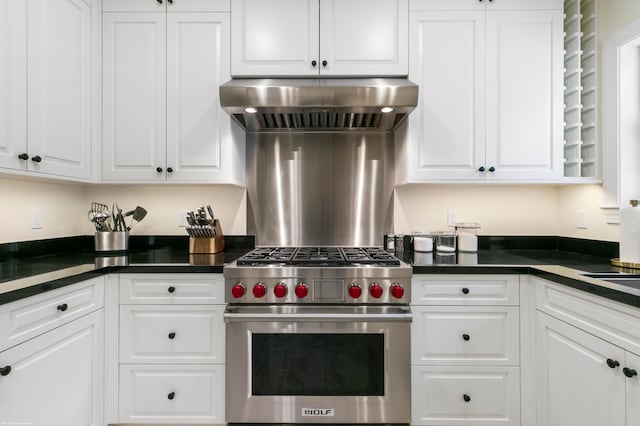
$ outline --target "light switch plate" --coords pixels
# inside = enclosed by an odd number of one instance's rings
[[[32,208],[31,213],[31,229],[42,229],[43,227],[43,212],[41,208]]]

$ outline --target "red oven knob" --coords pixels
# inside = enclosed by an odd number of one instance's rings
[[[296,286],[295,291],[295,293],[297,297],[301,299],[305,298],[308,294],[308,286],[304,283],[300,283]],[[286,295],[286,290],[285,293]]]
[[[381,297],[383,293],[383,289],[382,288],[379,284],[375,283],[369,287],[369,291],[371,296],[376,299]]]
[[[282,298],[286,296],[287,292],[287,287],[284,283],[280,283],[274,286],[274,295],[278,298]]]
[[[353,298],[356,299],[360,297],[362,293],[362,289],[361,288],[358,284],[354,283],[349,287],[348,291],[349,295]]]
[[[240,283],[237,284],[233,286],[231,291],[234,298],[240,298],[244,296],[245,292],[245,288],[244,284]]]
[[[254,285],[253,289],[253,293],[254,297],[258,298],[262,298],[266,294],[267,290],[265,285],[261,282]]]
[[[397,283],[394,283],[391,287],[390,291],[392,296],[398,299],[402,298],[404,294],[404,290],[403,286]]]

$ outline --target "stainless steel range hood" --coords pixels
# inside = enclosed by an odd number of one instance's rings
[[[399,78],[359,78],[357,79],[234,79],[220,86],[220,94],[221,106],[248,132],[319,131],[343,132],[348,131],[393,131],[403,122],[408,114],[416,107],[418,98],[418,86],[407,79]]]

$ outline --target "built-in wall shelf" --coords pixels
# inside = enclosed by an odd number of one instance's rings
[[[599,164],[598,148],[596,144],[597,128],[597,99],[596,95],[597,77],[597,0],[565,0],[564,5],[565,10],[564,29],[564,70],[564,173],[565,177],[580,178],[595,178],[599,176]]]

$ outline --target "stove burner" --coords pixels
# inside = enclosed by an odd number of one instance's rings
[[[259,247],[237,260],[237,265],[250,266],[281,265],[316,266],[350,266],[365,265],[388,266],[400,266],[400,260],[378,247],[367,247],[363,248],[353,247]]]

